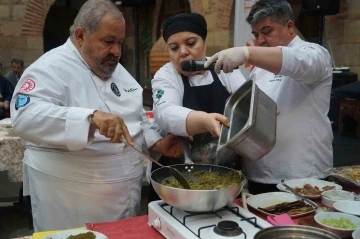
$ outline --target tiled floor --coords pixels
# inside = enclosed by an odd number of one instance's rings
[[[25,235],[30,235],[32,232],[28,229],[29,223],[28,215],[25,208],[17,207],[0,207],[0,239],[4,239],[13,238]],[[360,164],[360,139],[356,139],[352,137],[339,136],[335,131],[334,134],[334,140],[333,144],[334,154],[334,166],[338,166],[356,164]],[[148,187],[144,185],[141,206],[141,211],[142,215],[147,214],[147,197]]]

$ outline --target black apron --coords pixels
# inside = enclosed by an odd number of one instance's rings
[[[216,113],[223,114],[224,112],[225,104],[230,95],[226,88],[224,87],[215,71],[211,69],[211,73],[213,78],[213,84],[191,87],[188,78],[185,76],[181,75],[184,86],[183,106],[197,111],[203,111],[209,113]],[[208,132],[193,136],[193,142],[191,142],[191,152],[194,163],[199,164],[210,164],[219,165],[239,170],[241,162],[240,160],[240,156],[236,154],[231,150],[225,149],[216,154],[216,150],[218,142],[218,138],[213,136]]]

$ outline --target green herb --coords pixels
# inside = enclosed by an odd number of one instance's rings
[[[321,221],[324,224],[328,226],[335,227],[333,228],[351,229],[355,229],[358,227],[355,224],[348,219],[341,217],[339,218],[326,218]]]

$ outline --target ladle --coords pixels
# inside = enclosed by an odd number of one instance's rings
[[[169,169],[171,173],[175,178],[183,187],[185,189],[190,189],[190,186],[188,182],[184,176],[176,169],[172,167],[166,166],[164,166],[154,159],[144,153],[140,150],[135,147],[128,144],[126,140],[122,137],[122,142],[126,145],[130,147],[137,152],[154,163],[161,167],[164,167],[169,168]]]

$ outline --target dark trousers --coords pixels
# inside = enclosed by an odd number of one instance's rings
[[[259,183],[252,181],[248,181],[248,187],[249,193],[254,195],[257,194],[272,192],[274,192],[279,191],[277,187],[275,186],[278,184],[267,184]]]
[[[5,113],[4,109],[0,109],[0,120],[5,118]]]

